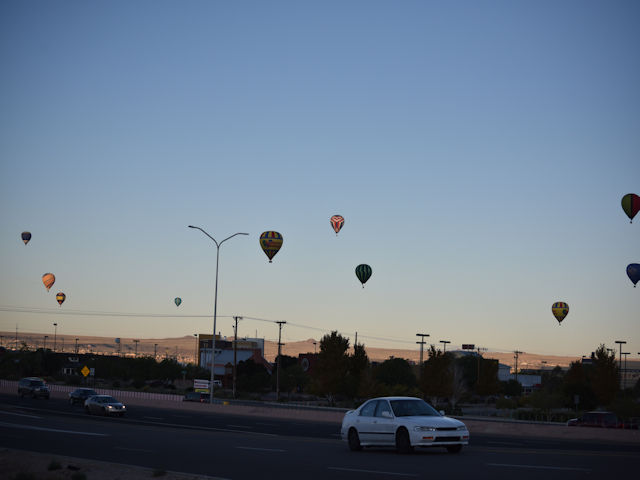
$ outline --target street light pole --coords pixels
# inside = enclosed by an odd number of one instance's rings
[[[202,228],[190,225],[187,227],[199,230],[212,240],[215,244],[217,249],[216,254],[216,272],[215,283],[214,306],[213,334],[212,338],[211,363],[210,393],[210,403],[213,404],[214,398],[214,382],[215,360],[215,348],[216,332],[217,310],[218,275],[219,257],[220,246],[226,241],[238,235],[248,235],[248,233],[236,233],[226,238],[220,242],[218,242]]]
[[[138,339],[134,339],[133,341],[135,344],[135,353],[134,357],[137,358],[138,346],[138,344],[140,340]]]
[[[237,336],[238,320],[242,320],[242,317],[234,316],[235,323],[234,332],[234,342],[233,346],[234,352],[233,375],[233,398],[236,399],[236,395],[237,363]]]
[[[48,337],[48,335],[44,335],[43,351],[46,352],[46,341]]]
[[[54,346],[53,350],[54,352],[56,351],[57,341],[57,323],[53,323],[54,329]]]
[[[631,354],[629,353],[631,352],[622,352],[622,356],[623,354],[625,357],[624,361],[623,380],[623,387],[622,389],[626,388],[626,381],[627,361],[627,355]]]
[[[446,353],[446,344],[451,343],[450,341],[444,340],[440,340],[440,343],[444,344],[443,345],[443,353]]]
[[[77,356],[78,352],[78,342],[79,338],[75,338],[75,353]]]

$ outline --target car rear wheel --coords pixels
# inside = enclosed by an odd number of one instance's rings
[[[462,445],[454,445],[450,446],[447,446],[446,448],[448,452],[448,453],[455,454],[460,453],[460,452],[462,449]]]
[[[358,451],[362,450],[362,447],[360,443],[359,436],[355,428],[351,428],[348,433],[348,441],[349,449],[352,451]]]
[[[411,453],[413,449],[411,445],[408,431],[404,428],[400,428],[396,433],[396,448],[398,453],[405,454]]]

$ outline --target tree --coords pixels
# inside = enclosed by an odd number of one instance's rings
[[[314,372],[315,388],[321,395],[326,395],[330,402],[333,402],[335,394],[345,394],[346,386],[346,379],[349,369],[349,357],[347,353],[349,346],[349,339],[342,336],[336,331],[332,331],[331,334],[324,335],[320,342],[320,352],[318,356],[318,361]]]
[[[412,388],[416,386],[417,384],[416,378],[411,365],[405,359],[399,358],[389,358],[377,366],[374,371],[374,378],[381,383],[390,387],[400,385]]]
[[[431,404],[437,404],[438,397],[449,397],[452,392],[452,386],[450,372],[451,356],[438,350],[432,345],[428,352],[429,356],[428,360],[424,362],[420,384],[420,388],[425,396],[431,398]]]
[[[263,365],[258,364],[251,359],[239,362],[237,365],[237,390],[243,392],[262,392],[269,389],[271,382],[271,376]]]
[[[589,366],[583,365],[581,361],[576,361],[571,363],[563,379],[563,391],[565,398],[565,405],[570,407],[579,406],[582,410],[594,408],[597,404],[596,397],[591,386],[591,380],[593,367]],[[578,403],[576,406],[575,399],[577,395]]]
[[[619,387],[619,370],[615,358],[615,352],[609,354],[604,344],[601,344],[595,352],[593,359],[593,373],[592,388],[600,405],[609,405],[615,397]]]
[[[500,384],[498,377],[499,362],[494,359],[485,359],[479,356],[480,366],[479,364],[480,372],[477,388],[477,393],[480,395],[496,395],[500,390]]]
[[[355,343],[353,353],[349,358],[349,371],[348,392],[349,396],[354,397],[358,396],[363,382],[370,367],[370,363],[363,344],[359,344]]]

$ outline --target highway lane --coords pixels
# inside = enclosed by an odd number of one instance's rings
[[[199,415],[190,411],[135,408],[129,419],[95,417],[86,415],[78,408],[72,409],[61,401],[19,401],[11,396],[0,396],[0,446],[121,463],[235,479],[254,478],[258,473],[263,478],[365,478],[431,478],[435,475],[445,475],[455,478],[462,476],[517,476],[521,478],[583,478],[594,475],[628,474],[640,467],[640,451],[637,445],[609,445],[590,442],[530,441],[517,438],[486,435],[476,440],[459,455],[451,455],[442,450],[421,450],[411,455],[398,455],[390,449],[369,449],[358,453],[349,452],[344,444],[335,437],[335,424],[319,422],[293,422],[279,419],[218,415]],[[184,418],[169,417],[176,414]]]

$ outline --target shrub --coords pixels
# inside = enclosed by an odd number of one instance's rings
[[[52,460],[48,466],[48,470],[50,471],[54,470],[58,470],[62,468],[61,464],[57,461],[56,460]]]

